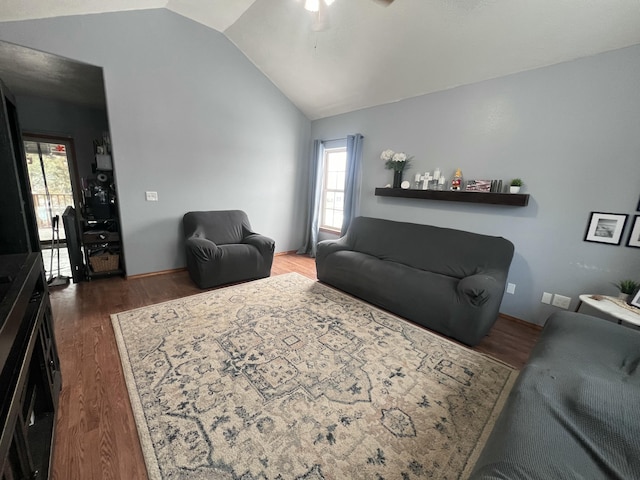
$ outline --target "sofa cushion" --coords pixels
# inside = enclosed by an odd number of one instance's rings
[[[453,229],[365,217],[358,217],[353,220],[346,237],[346,241],[353,250],[369,254],[383,260],[388,260],[412,266],[418,269],[457,278],[462,278],[486,271],[508,271],[513,253],[513,244],[504,238],[489,236]]]

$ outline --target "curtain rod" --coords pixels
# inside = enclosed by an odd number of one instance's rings
[[[347,137],[342,137],[344,138],[327,139],[320,140],[321,142],[321,143],[337,141],[342,140],[347,140]],[[364,136],[363,137],[364,139]]]

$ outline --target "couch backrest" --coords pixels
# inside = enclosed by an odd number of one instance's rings
[[[251,227],[247,216],[245,212],[240,210],[226,210],[224,211],[198,211],[186,213],[183,218],[183,223],[185,238],[189,238],[193,236],[203,237],[208,239],[219,245],[227,244],[240,243],[247,234],[251,232]]]
[[[356,217],[351,223],[345,239],[354,250],[428,271],[457,278],[462,278],[486,271],[503,271],[506,278],[515,248],[511,242],[503,238],[446,228],[365,217]]]

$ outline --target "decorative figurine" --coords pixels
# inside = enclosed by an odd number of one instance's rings
[[[462,182],[462,173],[460,168],[458,168],[455,173],[451,183],[451,190],[454,191],[459,191],[461,190]]]

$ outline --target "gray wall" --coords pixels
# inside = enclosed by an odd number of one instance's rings
[[[108,122],[106,110],[79,106],[56,100],[26,96],[17,96],[16,101],[21,127],[24,132],[72,138],[74,142],[78,172],[79,178],[86,178],[92,175],[91,166],[94,159],[93,141],[102,137],[102,132],[108,131]]]
[[[29,21],[0,23],[0,39],[103,67],[114,159],[114,169],[119,195],[127,273],[133,275],[182,267],[185,263],[181,237],[181,217],[186,211],[235,208],[246,210],[255,230],[275,238],[277,251],[296,250],[302,242],[303,207],[298,198],[303,198],[309,142],[310,123],[248,59],[220,33],[165,10],[152,10],[66,17]],[[159,202],[145,202],[145,190],[158,191]]]
[[[311,138],[330,139],[356,132],[364,134],[361,215],[449,227],[505,237],[515,243],[516,251],[508,281],[517,284],[515,295],[505,294],[501,309],[503,313],[541,324],[555,308],[539,302],[544,291],[573,297],[571,307],[575,308],[580,292],[617,294],[611,283],[626,278],[640,279],[640,250],[624,246],[632,223],[628,221],[621,246],[583,242],[585,231],[591,211],[630,214],[630,221],[636,213],[640,191],[640,45],[583,59],[312,122]],[[466,179],[523,178],[526,192],[531,195],[529,206],[523,208],[376,197],[373,190],[392,181],[392,172],[385,169],[378,155],[387,148],[415,155],[413,166],[405,176],[411,181],[416,171],[430,171],[439,166],[450,179],[457,167],[461,168]]]

